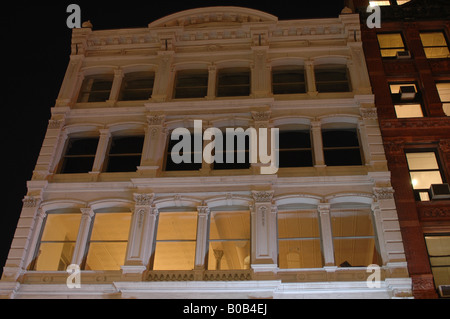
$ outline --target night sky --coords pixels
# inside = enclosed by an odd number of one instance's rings
[[[4,187],[2,203],[6,203],[0,213],[0,277],[2,272],[21,211],[23,197],[27,194],[26,183],[31,177],[45,134],[50,116],[50,110],[54,106],[69,60],[71,37],[71,30],[66,27],[66,19],[71,14],[66,12],[67,5],[77,3],[81,8],[82,21],[91,20],[94,30],[142,27],[146,27],[150,22],[179,11],[201,7],[214,6],[238,6],[256,9],[278,16],[279,20],[337,17],[344,6],[344,0],[323,0],[319,1],[309,0],[288,1],[284,0],[246,1],[186,1],[160,0],[136,1],[130,0],[118,2],[112,1],[64,1],[51,2],[37,1],[18,1],[0,9],[1,41],[2,64],[1,69],[3,91],[0,97],[0,105],[4,112],[2,119],[2,144]]]

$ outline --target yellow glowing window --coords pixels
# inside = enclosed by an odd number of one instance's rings
[[[196,245],[197,223],[197,212],[160,212],[159,219],[158,223],[153,270],[190,270],[194,269]]]
[[[278,211],[278,236],[279,258],[279,268],[321,268],[323,265],[322,260],[319,225],[317,212],[299,211]]]
[[[444,113],[448,116],[450,116],[450,82],[446,82],[448,83],[438,83],[436,84],[437,88],[443,107]]]
[[[450,236],[426,236],[425,238],[429,257],[435,284],[436,288],[442,285],[450,285]]]
[[[371,264],[380,264],[379,256],[376,248],[375,235],[372,221],[371,210],[344,210],[342,211],[332,211],[331,216],[333,241],[335,260],[336,265],[342,267],[348,267],[367,266]]]
[[[383,34],[377,34],[377,36],[380,48],[381,55],[383,58],[386,57],[395,57],[397,54],[397,52],[401,52],[405,51],[405,46],[403,40],[403,39],[400,33],[387,33]]]
[[[87,270],[120,270],[120,266],[124,264],[128,239],[131,219],[131,212],[118,212],[116,213],[96,213],[93,224],[91,236],[88,249],[88,253],[85,268]]]
[[[386,0],[384,1],[371,1],[369,2],[370,6],[388,6],[390,5],[390,1]]]
[[[429,189],[432,184],[442,184],[442,179],[435,153],[433,152],[419,152],[417,153],[407,153],[406,155],[411,177],[411,182],[414,189],[417,190]]]
[[[211,212],[209,247],[208,269],[213,270],[250,269],[250,211],[237,211],[235,212]]]
[[[38,250],[36,255],[34,269],[38,271],[65,271],[71,263],[79,228],[81,218],[81,214],[49,214],[46,218],[45,225]]]
[[[427,58],[450,58],[450,54],[449,50],[448,45],[443,32],[420,32],[420,36],[425,52]]]

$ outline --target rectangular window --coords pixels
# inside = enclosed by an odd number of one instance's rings
[[[312,153],[310,131],[308,130],[290,130],[286,131],[279,131],[279,167],[313,167]]]
[[[326,166],[341,166],[362,165],[362,160],[358,135],[356,128],[340,129],[328,128],[323,128],[322,131],[323,147],[325,162]]]
[[[174,94],[174,99],[185,98],[203,98],[207,96],[208,84],[208,80],[209,74],[208,70],[182,70],[177,72]]]
[[[194,270],[196,245],[197,227],[197,212],[161,212],[159,216],[156,240],[155,252],[153,264],[153,270]]]
[[[365,267],[371,264],[380,264],[379,255],[376,248],[376,239],[372,221],[371,210],[332,210],[331,215],[332,231],[335,260],[336,265],[343,267]]]
[[[84,79],[79,96],[78,102],[104,102],[109,99],[113,81],[114,78],[112,74],[110,75],[101,75],[89,76]]]
[[[417,88],[416,84],[411,82],[407,82],[403,83],[389,83],[392,98],[397,118],[407,118],[422,117],[424,116],[422,104],[422,99],[421,94]]]
[[[155,76],[153,72],[134,72],[125,74],[123,79],[121,91],[119,98],[119,101],[128,101],[143,100],[147,100],[151,97],[153,89]]]
[[[430,151],[428,152],[424,151],[422,152],[410,152],[406,153],[407,160],[412,184],[415,194],[417,200],[426,201],[430,199],[429,189],[432,184],[442,184],[443,180],[436,155],[435,151]]]
[[[445,36],[443,32],[420,32],[420,36],[425,53],[427,58],[431,59],[432,58],[449,58],[450,54],[447,42]]]
[[[97,137],[93,137],[91,138],[70,138],[66,146],[65,154],[62,159],[60,168],[59,173],[63,174],[76,173],[87,173],[91,171],[93,166],[97,149],[99,138]]]
[[[64,214],[49,213],[46,218],[44,228],[34,263],[33,269],[37,271],[65,271],[72,262],[73,253],[75,248],[81,218],[81,214],[70,213]]]
[[[84,268],[86,270],[120,270],[120,266],[124,264],[129,234],[131,219],[131,212],[117,212],[109,213],[105,212],[99,213],[96,212],[93,223],[90,240],[88,246],[88,252]]]
[[[112,138],[112,139],[105,165],[106,169],[105,172],[135,172],[140,164],[144,140],[144,136],[116,136]]]
[[[403,39],[401,33],[381,33],[377,35],[378,41],[380,49],[381,55],[383,58],[394,57],[397,55],[397,52],[405,52],[405,47]]]
[[[245,131],[241,133],[234,131],[233,133],[229,133],[223,132],[223,150],[215,150],[214,157],[215,155],[215,161],[213,164],[213,169],[217,170],[238,169],[249,169],[251,165],[250,162],[249,152],[250,146],[250,139],[248,134],[245,134]],[[227,145],[229,143],[233,143],[233,150],[228,150]],[[222,159],[222,163],[216,162],[218,158]]]
[[[232,68],[222,69],[218,71],[217,82],[217,97],[224,97],[245,96],[249,96],[251,91],[250,82],[251,77],[251,73],[249,68],[241,67],[243,68]]]
[[[319,225],[317,212],[299,211],[278,211],[278,236],[279,258],[279,267],[284,269],[293,268],[319,268],[323,267],[322,258]]]
[[[203,159],[203,143],[200,152],[195,152],[194,146],[195,134],[192,133],[181,136],[179,140],[173,140],[169,137],[168,145],[167,149],[165,167],[165,171],[194,171],[198,170],[202,168],[202,161],[196,163],[196,157]],[[174,156],[178,155],[184,159],[179,163],[175,162],[172,156],[172,152],[174,152]],[[203,141],[203,136],[201,136],[196,138]],[[183,146],[182,148],[179,143]],[[171,136],[172,134],[168,135]]]
[[[315,66],[315,72],[316,88],[319,93],[332,92],[350,92],[350,84],[347,66],[339,64],[325,64],[321,65]]]
[[[450,116],[450,82],[441,82],[443,83],[438,83],[436,84],[437,88],[443,107],[444,113],[448,116]]]
[[[305,77],[304,70],[302,66],[284,66],[273,68],[272,73],[272,86],[273,94],[288,94],[305,93],[306,91]]]
[[[208,270],[232,270],[249,269],[250,265],[250,211],[224,212],[218,212],[211,212],[209,245],[208,266]]]
[[[450,235],[431,235],[425,237],[430,263],[432,270],[433,275],[436,288],[439,289],[439,286],[444,285],[450,285]]]

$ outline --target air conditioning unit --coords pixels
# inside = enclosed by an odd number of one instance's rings
[[[441,297],[446,298],[450,298],[450,285],[440,285],[439,288],[439,292]]]
[[[397,51],[396,56],[397,59],[407,59],[411,58],[410,52],[406,50],[407,51]]]
[[[411,85],[407,85],[409,86],[401,86],[399,91],[401,95],[401,100],[412,100],[415,98],[416,94],[415,86]]]
[[[432,184],[430,188],[432,197],[433,200],[438,199],[450,199],[450,187],[448,183],[444,183],[446,184]]]

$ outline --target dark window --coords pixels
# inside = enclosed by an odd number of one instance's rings
[[[307,130],[300,131],[279,131],[279,167],[309,167],[313,166],[311,143],[310,132]]]
[[[143,136],[118,136],[112,138],[109,152],[108,156],[106,160],[106,172],[135,172],[140,164],[144,138]]]
[[[176,82],[175,87],[174,98],[203,98],[207,95],[208,85],[208,70],[183,70],[177,72]]]
[[[289,94],[306,93],[305,76],[303,67],[299,66],[284,66],[282,67],[278,67],[273,69],[272,74],[272,84],[273,94]]]
[[[154,81],[154,72],[135,72],[125,74],[122,85],[122,88],[119,100],[124,101],[147,100],[151,97],[153,89]]]
[[[339,166],[362,165],[362,162],[357,129],[323,129],[322,132],[324,156],[326,166]]]
[[[250,96],[250,72],[249,68],[230,68],[226,69],[219,70],[218,74],[217,97],[240,96]]]
[[[79,95],[78,102],[104,102],[109,99],[113,81],[113,75],[97,75],[95,76],[90,76],[85,78],[83,82],[81,90]]]
[[[194,153],[194,146],[195,134],[190,134],[188,135],[180,136],[179,140],[172,140],[169,136],[169,140],[167,150],[165,167],[165,171],[193,171],[201,169],[202,165],[202,161],[196,161],[200,163],[195,162],[196,157],[198,158],[202,158],[202,153]],[[182,161],[181,163],[175,163],[172,158],[172,151],[175,145],[181,142],[185,138],[190,139],[190,149],[181,149],[179,155],[182,156],[186,156],[185,152],[189,153],[190,163]],[[200,138],[203,140],[203,137]],[[203,151],[203,145],[202,148]]]
[[[251,165],[250,162],[249,150],[250,144],[250,138],[248,134],[236,132],[228,134],[225,132],[223,132],[223,151],[215,151],[215,161],[213,164],[213,169],[217,170],[238,169],[249,169]],[[231,138],[233,140],[234,150],[227,150],[227,144]],[[216,162],[218,157],[223,159],[223,163]]]
[[[350,92],[350,85],[349,81],[348,72],[346,65],[334,64],[325,64],[323,65],[319,65],[315,67],[315,72],[316,88],[319,93],[330,92]]]
[[[73,138],[69,139],[66,147],[66,151],[62,161],[60,172],[61,174],[76,173],[86,173],[91,171],[92,169],[96,153],[99,138],[97,137],[93,138]]]

